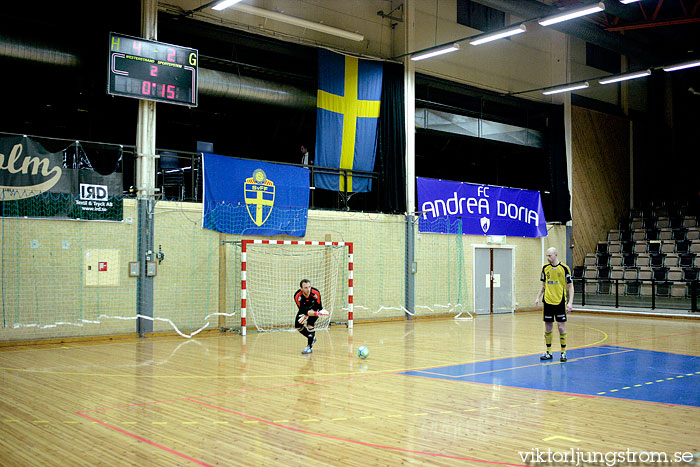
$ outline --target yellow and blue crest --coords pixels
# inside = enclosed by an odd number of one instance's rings
[[[275,186],[272,180],[268,179],[265,173],[262,169],[256,169],[253,173],[252,177],[246,179],[244,183],[244,196],[247,210],[250,217],[256,226],[261,226],[266,222],[272,211],[275,199]]]

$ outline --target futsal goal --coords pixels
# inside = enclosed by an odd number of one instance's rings
[[[243,239],[241,243],[241,334],[245,335],[249,321],[260,332],[294,330],[294,320],[297,310],[292,296],[300,287],[300,280],[308,279],[313,287],[320,291],[323,306],[330,314],[319,318],[315,325],[315,329],[326,329],[332,324],[344,324],[349,328],[353,328],[353,244],[348,242],[272,240],[257,240]]]

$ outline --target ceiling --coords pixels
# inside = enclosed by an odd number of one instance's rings
[[[135,134],[127,115],[134,115],[136,101],[105,96],[106,57],[105,44],[109,30],[139,36],[141,0],[125,0],[95,22],[93,2],[79,0],[69,3],[49,2],[40,9],[14,2],[4,6],[0,19],[0,35],[20,37],[51,49],[73,51],[80,59],[79,71],[66,67],[45,68],[41,65],[4,59],[0,82],[3,89],[8,89],[5,107],[14,109],[0,116],[0,129],[54,135],[67,133],[80,139],[133,141]],[[253,34],[223,24],[201,21],[186,12],[208,2],[189,0],[169,0],[160,3],[159,40],[190,46],[199,50],[201,67],[288,83],[315,94],[315,47]],[[202,140],[210,140],[234,127],[240,129],[237,140],[219,138],[219,147],[246,153],[259,152],[261,130],[252,123],[258,117],[265,122],[269,159],[279,160],[297,152],[298,140],[313,140],[315,123],[314,112],[274,109],[279,118],[269,119],[270,107],[204,97],[196,110],[167,105],[159,107],[159,134],[168,134],[167,141],[157,141],[158,146],[192,150],[191,144],[179,139],[196,127]],[[623,5],[616,0],[606,0],[606,11],[580,21],[601,37],[612,37],[620,40],[607,42],[640,51],[633,59],[643,66],[659,66],[700,56],[700,0],[643,0],[637,4]],[[591,2],[578,0],[559,0],[549,4],[533,0],[477,0],[481,3],[520,12],[521,17],[535,18],[550,14],[558,8],[571,8]],[[690,95],[687,89],[700,90],[700,68],[683,72],[678,84]],[[382,0],[366,0],[367,8],[377,11],[399,3]]]

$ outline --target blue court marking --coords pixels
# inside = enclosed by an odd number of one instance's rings
[[[568,350],[568,363],[559,363],[559,352],[555,352],[553,361],[540,362],[538,355],[507,358],[404,372],[400,374],[513,387],[553,391],[592,396],[600,396],[634,400],[700,407],[700,357],[613,346],[598,346]]]

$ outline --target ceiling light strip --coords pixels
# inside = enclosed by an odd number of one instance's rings
[[[591,14],[602,11],[606,8],[603,2],[600,2],[595,4],[576,9],[566,11],[559,14],[546,17],[538,20],[538,23],[542,26],[547,26],[572,19]]]
[[[520,26],[514,27],[509,28],[484,35],[478,36],[473,40],[469,42],[472,45],[478,45],[489,42],[519,34],[526,32],[526,27],[523,23]]]
[[[223,0],[212,7],[213,10],[221,11],[222,10],[230,7],[235,4],[243,0]]]
[[[460,49],[459,43],[454,43],[449,46],[432,50],[428,49],[427,51],[412,56],[411,59],[413,61],[417,61],[429,58],[451,52],[456,51]]]
[[[692,60],[694,61],[690,61],[677,64],[664,67],[663,68],[664,71],[669,72],[675,71],[683,69],[695,67],[700,66],[700,60]]]
[[[605,85],[622,81],[635,79],[651,75],[651,71],[652,70],[648,69],[643,71],[627,73],[598,80],[599,84]]]
[[[560,87],[552,89],[547,90],[542,92],[543,95],[548,95],[565,92],[588,88],[590,83],[584,81],[583,83],[579,83],[571,85],[567,85]]]
[[[316,31],[359,42],[364,40],[364,36],[357,33],[329,26],[319,23],[287,15],[274,11],[256,7],[240,3],[236,3],[231,6],[235,10],[254,15]],[[218,3],[214,8],[218,7]]]

